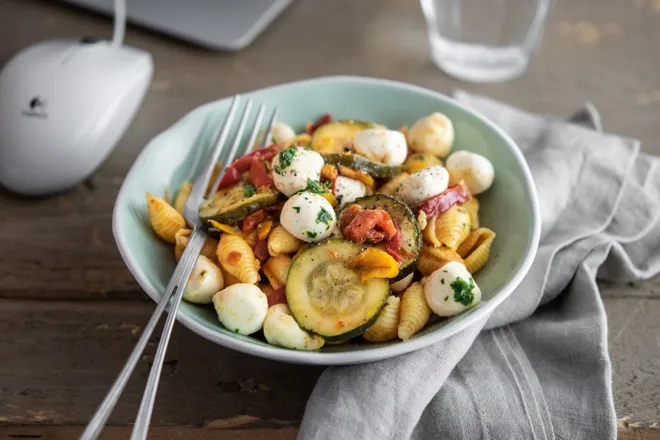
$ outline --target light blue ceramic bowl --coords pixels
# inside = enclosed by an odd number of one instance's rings
[[[254,355],[288,362],[326,365],[363,363],[387,358],[416,350],[445,339],[490,313],[512,292],[527,272],[536,253],[540,232],[540,214],[532,177],[521,153],[513,141],[495,125],[442,94],[409,84],[378,79],[355,77],[325,77],[276,86],[243,94],[259,102],[275,105],[280,109],[279,119],[301,130],[306,122],[329,112],[339,119],[358,119],[378,122],[392,128],[396,128],[436,111],[444,113],[453,121],[456,135],[453,151],[466,149],[483,155],[491,160],[495,168],[495,182],[489,191],[479,196],[482,223],[497,232],[489,263],[474,277],[482,290],[483,300],[479,305],[452,319],[435,322],[410,340],[381,344],[351,344],[328,346],[317,352],[294,351],[269,345],[256,338],[238,335],[226,330],[220,325],[212,308],[183,303],[177,317],[180,322],[198,334],[223,346]],[[120,252],[126,264],[143,289],[156,301],[164,290],[175,265],[172,247],[156,238],[150,227],[145,202],[145,192],[176,194],[182,181],[191,179],[207,151],[191,151],[192,144],[208,115],[221,122],[230,102],[228,98],[207,104],[194,110],[170,128],[153,139],[136,160],[122,186],[115,204],[113,219],[113,231]],[[207,133],[205,145],[209,145],[211,136]]]

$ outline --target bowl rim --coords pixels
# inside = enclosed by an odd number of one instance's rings
[[[185,316],[182,311],[178,311],[176,320],[199,335],[219,345],[244,353],[283,362],[316,365],[348,365],[376,361],[412,352],[441,341],[461,331],[492,313],[513,291],[520,283],[529,270],[536,254],[541,236],[540,208],[535,184],[526,161],[520,149],[507,133],[483,115],[465,106],[451,97],[427,88],[399,81],[373,77],[346,75],[318,77],[284,83],[240,93],[248,94],[306,84],[322,83],[331,81],[368,85],[378,85],[407,90],[428,95],[457,107],[475,117],[501,137],[511,151],[522,171],[525,187],[531,201],[532,229],[531,237],[522,264],[511,280],[495,293],[492,299],[479,305],[470,316],[434,331],[405,341],[364,350],[336,352],[301,351],[243,341],[208,328],[191,317]],[[127,197],[128,184],[137,173],[144,158],[157,138],[171,130],[195,111],[205,106],[229,98],[225,97],[201,105],[191,110],[169,127],[152,138],[136,158],[126,176],[118,193],[113,210],[112,225],[113,233],[120,255],[142,289],[157,303],[161,295],[150,283],[141,267],[129,252],[119,219],[120,208]]]

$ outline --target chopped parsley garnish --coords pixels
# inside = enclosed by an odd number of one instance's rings
[[[332,185],[332,181],[330,180],[326,180],[328,181],[323,182],[323,186],[324,186],[329,189],[330,189]]]
[[[445,284],[445,281],[443,277],[441,280],[441,284]]]
[[[446,296],[444,299],[444,301],[447,301],[449,297],[450,296]]]
[[[315,238],[317,237],[317,233],[316,232],[308,231],[306,233],[309,238]]]
[[[292,146],[287,148],[283,150],[279,153],[279,164],[273,169],[277,174],[281,174],[281,171],[289,167],[291,164],[296,154],[296,148]]]
[[[245,198],[249,198],[255,195],[256,194],[256,190],[254,186],[250,183],[246,182],[243,189],[243,194]]]
[[[454,300],[466,306],[470,305],[474,299],[473,289],[476,287],[472,278],[469,279],[469,283],[464,280],[460,277],[457,277],[456,280],[451,283],[450,286],[454,292]]]
[[[300,209],[302,208],[298,207],[293,207],[294,211],[295,209],[297,213],[300,213]]]
[[[333,217],[325,208],[321,208],[321,209],[318,213],[316,220],[316,223],[323,223],[327,225],[328,225],[328,223],[332,221]]]
[[[239,328],[235,328],[234,332],[237,333],[239,333]]]
[[[297,192],[296,194],[304,192],[308,192],[321,195],[329,192],[324,186],[317,181],[312,180],[308,178],[307,180],[307,184],[306,188],[302,190]]]

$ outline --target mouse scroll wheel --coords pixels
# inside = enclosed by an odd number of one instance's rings
[[[80,44],[94,44],[99,42],[103,40],[102,38],[93,36],[85,36],[79,40]]]

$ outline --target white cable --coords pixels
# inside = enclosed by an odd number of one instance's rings
[[[114,24],[112,44],[113,46],[118,47],[122,45],[124,40],[126,25],[126,0],[114,0]]]

